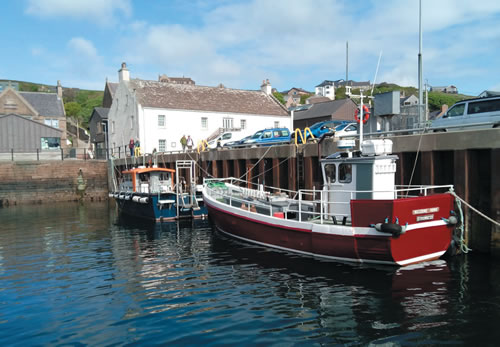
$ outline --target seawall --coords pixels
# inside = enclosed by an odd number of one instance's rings
[[[91,161],[68,160],[64,161],[36,161],[14,162],[0,162],[0,208],[12,205],[32,203],[49,203],[55,201],[99,201],[107,198],[108,194],[107,172],[108,166],[106,161]]]

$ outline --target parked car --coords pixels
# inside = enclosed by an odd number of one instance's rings
[[[466,128],[490,128],[500,126],[500,99],[499,95],[494,97],[477,98],[473,99],[465,100],[456,103],[441,117],[432,121],[430,129],[436,132],[443,131],[462,130]]]
[[[252,137],[252,135],[250,135],[238,140],[226,142],[223,147],[232,148],[244,147],[244,142]]]
[[[311,138],[311,132],[315,139],[320,139],[323,137],[333,135],[336,127],[342,124],[347,124],[349,121],[335,120],[326,120],[328,121],[323,121],[315,123],[309,127],[310,131],[305,134],[305,138],[306,142]],[[297,140],[299,144],[302,143],[302,138],[299,136]],[[295,133],[292,133],[292,142],[295,135]],[[302,131],[304,135],[304,130],[302,130]]]
[[[262,145],[268,145],[290,143],[290,132],[288,128],[271,128],[269,129],[265,129],[257,132],[249,139],[244,142],[244,146],[251,147]]]
[[[226,143],[234,141],[237,137],[238,138],[245,135],[238,132],[228,131],[224,132],[216,137],[215,139],[208,141],[208,148],[213,149],[224,146]]]
[[[347,137],[353,137],[358,135],[358,130],[359,124],[357,123],[346,123],[337,126],[334,131],[334,137],[338,138]]]

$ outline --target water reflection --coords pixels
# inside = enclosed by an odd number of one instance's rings
[[[365,266],[322,261],[246,244],[218,234],[207,221],[188,221],[157,224],[118,216],[115,209],[106,204],[60,205],[0,209],[2,228],[0,237],[0,344],[9,345],[16,343],[37,344],[188,344],[288,345],[303,344],[397,344],[475,343],[474,336],[480,334],[490,346],[499,336],[494,324],[500,317],[500,270],[488,259],[460,257],[402,268]]]

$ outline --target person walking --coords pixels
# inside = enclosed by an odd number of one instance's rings
[[[132,157],[134,156],[134,152],[135,144],[133,139],[130,139],[129,143],[130,155]]]
[[[184,134],[180,140],[180,142],[182,146],[182,150],[185,151],[187,143],[187,139],[186,138]]]
[[[194,143],[192,137],[191,139],[190,135],[188,135],[187,142],[187,146],[189,151],[191,151],[193,147]]]

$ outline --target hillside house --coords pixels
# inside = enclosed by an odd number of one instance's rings
[[[430,91],[448,93],[452,94],[456,94],[458,93],[458,89],[454,85],[451,85],[447,86],[434,86],[430,87]]]
[[[331,100],[335,100],[335,82],[333,81],[325,80],[320,84],[316,86],[315,87],[315,95],[329,98]]]
[[[221,85],[217,87],[200,86],[193,84],[184,84],[132,79],[124,62],[119,72],[119,83],[108,115],[109,129],[109,145],[116,155],[116,150],[123,151],[130,139],[139,139],[142,152],[151,153],[155,148],[158,152],[181,150],[180,139],[183,135],[190,135],[196,143],[226,129],[240,129],[242,137],[267,127],[290,126],[290,117],[285,107],[271,95],[272,88],[269,81],[264,81],[260,90],[242,90],[226,88]]]

